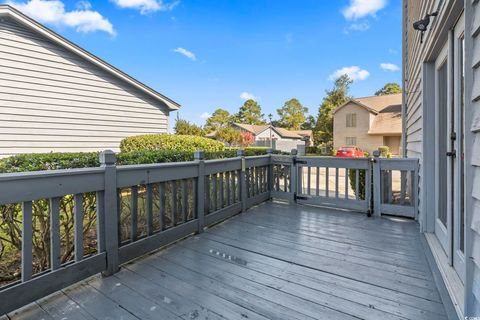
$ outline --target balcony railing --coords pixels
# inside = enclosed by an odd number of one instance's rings
[[[207,227],[224,220],[262,202],[273,199],[354,210],[379,216],[383,213],[415,217],[417,213],[418,191],[418,161],[414,159],[348,159],[325,157],[299,157],[294,154],[287,156],[272,155],[245,157],[241,150],[236,158],[204,161],[202,152],[197,152],[193,162],[168,163],[148,165],[116,166],[115,154],[109,150],[100,154],[101,167],[93,168],[7,174],[0,175],[0,206],[5,210],[21,210],[21,279],[0,289],[0,315],[4,314],[90,276],[101,272],[108,276],[119,270],[119,265],[195,233],[200,233]],[[34,268],[35,253],[32,246],[34,232],[39,229],[33,217],[43,210],[48,218],[45,236],[48,244],[47,268]],[[71,209],[73,219],[73,238],[63,238],[66,226],[63,221],[69,217],[65,212]],[[96,227],[96,232],[90,232],[92,224]]]

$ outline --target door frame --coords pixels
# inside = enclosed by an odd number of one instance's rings
[[[457,154],[456,158],[452,160],[455,180],[454,181],[453,207],[452,250],[452,263],[461,280],[465,282],[465,227],[463,234],[464,251],[462,252],[460,248],[461,224],[460,215],[464,214],[464,226],[466,225],[465,219],[467,207],[466,206],[466,199],[467,195],[465,173],[467,162],[465,156],[460,154],[462,150],[464,154],[466,150],[465,138],[467,129],[465,123],[466,102],[465,87],[462,91],[460,70],[465,67],[465,55],[460,60],[460,53],[465,53],[465,47],[461,52],[459,45],[465,35],[465,21],[464,14],[461,15],[453,31],[453,37],[452,41],[454,58],[453,61],[454,65],[453,82],[453,103],[454,117],[453,126],[457,136],[453,144]],[[459,169],[463,166],[463,172]],[[463,196],[461,191],[463,187]],[[463,108],[462,113],[459,112]]]
[[[447,72],[446,76],[447,88],[446,100],[447,105],[445,111],[448,113],[452,92],[449,84],[452,74],[452,58],[449,54],[451,40],[449,35],[449,41],[446,42],[435,60],[434,67],[434,87],[435,125],[435,146],[434,150],[435,176],[435,194],[434,192],[435,206],[434,232],[442,246],[447,256],[450,260],[451,237],[448,235],[452,229],[452,222],[451,215],[448,214],[448,202],[442,203],[446,196],[443,192],[449,192],[449,188],[446,184],[450,175],[447,159],[445,153],[448,150],[439,151],[441,139],[446,139],[442,142],[446,142],[447,137],[443,133],[447,128],[440,129],[440,115],[444,116],[438,109],[438,102],[440,93],[439,88],[439,70],[445,66]],[[446,225],[438,218],[441,211],[446,211]],[[446,181],[441,181],[440,177],[443,172],[446,163],[447,166]],[[446,190],[440,190],[446,186]],[[448,115],[446,120],[448,124]]]

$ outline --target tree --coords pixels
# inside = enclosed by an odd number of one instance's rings
[[[240,142],[243,147],[247,147],[251,145],[255,142],[255,138],[253,134],[251,132],[243,131],[240,134]]]
[[[205,129],[205,130],[209,132],[214,131],[222,127],[229,125],[232,121],[232,117],[228,111],[220,108],[215,110],[211,116],[206,120]]]
[[[231,127],[221,127],[216,131],[215,138],[218,140],[228,144],[230,146],[235,146],[241,143],[241,136],[239,131],[234,129]]]
[[[310,115],[309,115],[302,124],[300,128],[302,130],[314,130],[316,125],[316,120],[314,116]]]
[[[402,93],[402,89],[400,85],[396,83],[388,83],[384,85],[384,87],[377,91],[375,94],[377,96],[392,94]]]
[[[314,141],[319,144],[331,144],[333,141],[333,111],[338,107],[346,102],[351,98],[348,95],[349,88],[353,81],[345,74],[336,79],[332,89],[326,91],[326,95],[323,100],[320,106],[314,133]]]
[[[281,123],[281,126],[291,130],[299,130],[301,126],[305,121],[305,115],[308,111],[308,108],[304,107],[297,99],[294,98],[287,101],[282,108],[276,110],[280,118],[279,122]]]
[[[195,124],[193,124],[185,120],[181,119],[177,117],[174,129],[175,133],[179,135],[187,135],[200,136],[204,136],[205,134],[205,130],[199,126]]]
[[[249,99],[240,107],[239,112],[235,116],[235,121],[243,124],[247,124],[258,125],[265,124],[264,116],[261,111],[261,106],[257,102],[252,99]]]

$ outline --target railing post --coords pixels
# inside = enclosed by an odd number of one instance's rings
[[[296,148],[291,150],[292,162],[291,168],[290,187],[290,192],[292,196],[290,202],[292,203],[296,203],[297,201],[296,196],[297,198],[298,186],[298,171],[296,159],[297,157],[297,152]]]
[[[203,151],[196,151],[194,154],[194,160],[198,162],[198,174],[196,191],[196,205],[197,203],[196,209],[197,213],[198,225],[197,233],[202,233],[204,230],[205,201],[205,164],[204,160],[205,156]]]
[[[240,177],[240,196],[241,200],[242,212],[245,212],[247,208],[247,187],[246,182],[247,184],[246,177],[246,170],[245,157],[245,153],[243,149],[239,149],[238,151],[237,149],[237,156],[240,157],[241,164]]]
[[[269,155],[269,163],[267,173],[267,186],[269,194],[269,199],[272,199],[271,194],[273,187],[273,161],[272,157],[273,153],[273,149],[267,149],[267,155]]]
[[[380,162],[380,152],[376,149],[373,153],[374,158],[372,168],[373,166],[373,212],[374,216],[381,217],[381,211],[382,189],[381,177]]]
[[[107,268],[103,273],[103,275],[108,276],[113,274],[118,271],[119,267],[118,246],[119,241],[118,236],[119,221],[118,217],[117,194],[116,159],[115,153],[109,149],[100,153],[99,160],[100,158],[101,167],[105,169],[104,180],[104,218],[105,226],[102,232],[104,232],[105,245],[105,249],[107,257]]]

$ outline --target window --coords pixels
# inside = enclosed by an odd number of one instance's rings
[[[347,114],[346,117],[346,127],[356,127],[356,114]]]
[[[356,137],[346,137],[346,145],[355,146],[357,144],[356,139]]]

